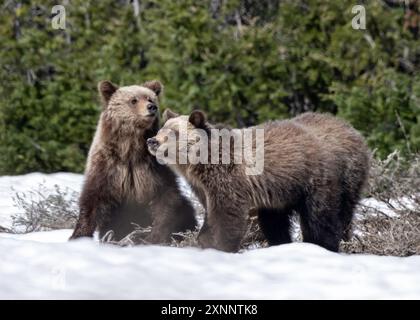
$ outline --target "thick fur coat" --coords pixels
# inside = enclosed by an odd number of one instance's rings
[[[157,133],[159,124],[158,99],[162,89],[160,82],[152,81],[139,85],[118,88],[109,81],[102,81],[98,86],[104,109],[101,114],[96,133],[88,155],[83,189],[80,198],[80,215],[71,239],[82,237],[91,237],[97,228],[101,238],[111,229],[114,234],[114,240],[119,240],[132,231],[135,225],[142,227],[153,226],[148,241],[154,243],[168,242],[172,233],[194,229],[196,224],[193,208],[189,202],[180,192],[175,175],[169,168],[158,163],[154,157],[147,151],[146,140]]]
[[[199,243],[205,248],[209,247],[231,252],[237,252],[247,229],[247,219],[250,213],[257,212],[262,230],[268,241],[272,245],[290,242],[290,215],[294,212],[299,214],[303,237],[303,241],[317,244],[333,251],[338,251],[340,239],[347,239],[350,235],[353,211],[359,199],[369,171],[370,152],[362,136],[347,123],[329,114],[306,113],[290,120],[268,122],[254,128],[264,128],[264,168],[260,175],[246,175],[246,164],[191,164],[171,164],[170,167],[176,172],[183,175],[198,193],[207,211],[205,221],[198,238]],[[179,128],[187,128],[187,150],[192,148],[196,143],[207,143],[203,140],[194,138],[196,128],[208,133],[208,149],[213,144],[210,129],[214,128],[200,111],[195,111],[189,116],[180,116],[167,110],[164,115],[166,122],[162,129],[170,129],[180,137]],[[168,130],[160,130],[156,136],[148,140],[149,150],[155,154],[158,147],[166,141],[165,135]]]

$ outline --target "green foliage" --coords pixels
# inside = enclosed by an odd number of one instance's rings
[[[4,3],[0,17],[0,36],[2,45],[0,60],[0,174],[14,174],[32,171],[82,171],[100,109],[97,101],[96,82],[109,79],[122,85],[137,83],[156,77],[166,85],[163,106],[185,113],[196,107],[206,110],[212,120],[238,126],[252,125],[269,119],[284,118],[309,110],[329,111],[344,117],[365,134],[370,144],[382,156],[394,149],[416,152],[420,149],[420,45],[418,33],[404,27],[408,9],[401,6],[390,7],[383,1],[366,1],[367,30],[354,30],[351,26],[353,1],[301,0],[226,0],[141,0],[139,15],[134,14],[135,1],[117,0],[91,1],[73,0],[66,4],[66,30],[54,30],[51,26],[51,9],[55,1],[36,2],[15,0]]]

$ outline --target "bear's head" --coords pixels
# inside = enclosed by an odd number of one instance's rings
[[[187,156],[191,151],[208,149],[210,132],[214,127],[207,121],[206,116],[202,111],[195,110],[189,115],[180,115],[167,108],[163,114],[163,119],[164,125],[158,132],[156,136],[147,140],[148,148],[150,153],[158,158],[157,152],[159,147],[164,145],[165,148],[169,150],[177,150],[173,153],[178,163],[180,155]]]
[[[103,81],[99,82],[98,87],[99,93],[103,104],[104,112],[108,118],[116,121],[121,124],[139,126],[145,129],[149,129],[158,124],[159,118],[159,97],[164,86],[157,80],[152,80],[139,85],[135,85],[119,87],[109,81]]]

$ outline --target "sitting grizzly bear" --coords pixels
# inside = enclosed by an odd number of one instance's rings
[[[71,239],[82,237],[92,237],[95,229],[99,228],[99,236],[101,239],[108,230],[114,231],[113,240],[120,240],[134,229],[134,224],[144,227],[152,226],[151,232],[146,241],[153,243],[163,243],[169,241],[172,233],[195,229],[196,223],[193,207],[181,193],[176,182],[176,176],[169,168],[158,163],[154,157],[147,151],[146,140],[157,133],[159,122],[158,99],[163,87],[159,81],[150,81],[143,84],[123,87],[119,88],[108,81],[103,81],[97,86],[104,106],[89,153],[85,173],[85,180],[80,199],[80,215]]]
[[[148,139],[149,151],[159,158],[160,148],[171,148],[174,143],[179,152],[175,159],[164,159],[173,170],[183,175],[195,190],[199,190],[207,211],[205,222],[197,239],[203,248],[209,247],[231,252],[238,251],[247,228],[247,217],[252,212],[257,212],[261,228],[270,245],[286,243],[291,242],[289,218],[293,211],[299,213],[303,241],[317,244],[332,251],[338,251],[340,239],[347,239],[350,235],[353,210],[359,199],[368,175],[370,154],[362,136],[348,124],[332,115],[313,113],[305,113],[291,120],[271,121],[256,127],[248,128],[255,132],[259,129],[263,130],[262,140],[256,141],[257,134],[252,136],[251,148],[257,148],[256,143],[263,142],[263,162],[262,171],[258,174],[247,174],[247,163],[234,163],[235,152],[230,154],[230,162],[213,162],[211,147],[219,146],[223,135],[214,134],[214,127],[208,122],[201,111],[193,111],[190,116],[180,116],[166,109],[164,116],[166,123],[154,138]],[[204,161],[190,161],[191,150],[205,154]],[[243,134],[244,129],[228,130],[230,142],[234,142],[238,135]],[[181,153],[187,153],[186,162],[182,164],[177,161],[185,156]],[[171,131],[176,139],[169,139]]]

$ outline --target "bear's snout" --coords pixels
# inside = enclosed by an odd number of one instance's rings
[[[147,105],[147,109],[149,113],[154,115],[154,113],[155,115],[158,109],[156,104],[152,103],[151,103]]]
[[[147,143],[148,147],[152,149],[156,149],[157,148],[159,144],[156,138],[149,138],[148,140],[147,138]]]

